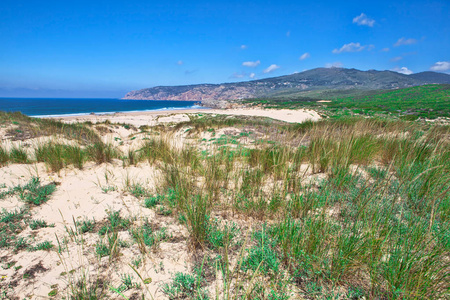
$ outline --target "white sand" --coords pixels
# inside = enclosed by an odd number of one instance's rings
[[[229,109],[225,110],[217,109],[196,109],[184,110],[162,111],[138,112],[122,113],[118,113],[111,115],[94,115],[78,116],[58,117],[56,118],[69,123],[76,122],[82,122],[86,121],[97,122],[102,122],[108,120],[114,123],[124,123],[133,125],[138,127],[143,125],[154,126],[163,123],[177,123],[185,121],[189,121],[189,114],[213,114],[231,115],[254,116],[265,117],[292,123],[300,123],[309,120],[316,121],[321,118],[319,114],[312,110],[308,110],[304,109],[296,110],[280,109],[282,110],[258,109],[247,109],[241,108],[239,109]]]

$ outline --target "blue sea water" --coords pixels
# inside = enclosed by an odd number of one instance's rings
[[[198,108],[195,101],[175,101],[153,100],[133,100],[111,99],[100,99],[96,98],[92,99],[82,98],[78,99],[34,98],[0,98],[0,111],[14,112],[19,111],[28,116],[40,117],[51,116],[84,115],[92,113],[101,114],[120,112],[151,111],[156,110],[168,110],[181,109]]]

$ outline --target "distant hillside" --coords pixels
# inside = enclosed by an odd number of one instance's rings
[[[355,97],[349,97],[338,99],[326,104],[327,108],[335,108],[340,109],[344,108],[364,110],[379,112],[386,112],[414,117],[422,117],[432,119],[439,117],[450,117],[450,84],[432,84],[384,92],[374,95]]]
[[[347,96],[335,98],[331,101],[324,102],[310,99],[306,101],[273,98],[269,99],[248,99],[243,102],[248,105],[262,105],[268,108],[285,108],[289,109],[308,108],[317,109],[324,111],[333,115],[348,114],[350,111],[355,114],[370,115],[379,114],[389,114],[413,120],[419,117],[433,119],[440,117],[450,117],[450,84],[430,84],[400,89],[379,91],[373,91],[364,95]]]
[[[374,70],[362,71],[354,69],[336,68],[318,68],[295,74],[245,82],[216,84],[204,84],[177,86],[159,86],[130,92],[125,95],[124,99],[163,100],[191,100],[195,101],[212,100],[231,100],[249,98],[303,96],[315,91],[332,90],[364,91],[373,90],[384,90],[409,87],[434,83],[450,83],[450,75],[433,72],[424,72],[410,75],[406,75],[390,71],[378,71]]]

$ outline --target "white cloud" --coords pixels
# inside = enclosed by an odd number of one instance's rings
[[[450,70],[450,62],[446,61],[440,61],[438,62],[437,62],[432,66],[430,68],[431,71],[446,71]]]
[[[176,63],[179,65],[183,65],[185,63],[181,60],[180,60]]]
[[[359,52],[365,49],[368,46],[362,46],[359,42],[355,43],[351,42],[352,43],[345,44],[339,49],[334,49],[332,52],[332,53],[337,54],[345,52]]]
[[[376,21],[368,17],[364,13],[360,13],[362,14],[354,18],[353,19],[353,23],[355,23],[361,26],[362,25],[366,26],[373,27]]]
[[[239,47],[243,50],[247,49],[249,47],[246,45],[242,45]]]
[[[384,48],[380,50],[383,52],[389,52],[390,50],[390,48]]]
[[[267,68],[264,71],[263,69],[263,73],[270,73],[281,67],[275,64],[273,64],[271,65]]]
[[[389,61],[394,62],[399,61],[403,59],[403,57],[402,56],[398,56],[393,58]]]
[[[258,59],[257,61],[253,61],[255,62],[251,61],[244,62],[243,61],[242,66],[251,67],[258,67],[256,66],[260,65],[260,61]]]
[[[417,40],[412,38],[407,39],[403,37],[399,39],[394,45],[394,47],[397,47],[403,45],[409,45],[417,43]]]
[[[291,31],[287,31],[286,34],[287,37],[289,38],[291,34]]]
[[[408,75],[413,74],[413,71],[409,70],[407,67],[403,67],[399,68],[397,67],[393,69],[392,70],[392,71],[403,74]]]
[[[331,63],[327,63],[325,64],[325,68],[339,68],[343,67],[343,64],[340,62],[335,62]]]
[[[250,73],[249,76],[249,78],[253,78],[251,79],[255,78],[255,75],[257,74],[253,73]]]
[[[306,52],[307,53],[302,54],[299,59],[300,60],[304,60],[310,57],[310,53]]]

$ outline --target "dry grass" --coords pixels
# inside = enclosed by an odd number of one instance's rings
[[[154,129],[138,147],[129,145],[123,168],[137,168],[147,163],[159,170],[158,185],[149,190],[142,184],[127,185],[123,193],[132,193],[141,204],[143,210],[137,217],[113,211],[98,225],[84,225],[86,230],[75,229],[70,232],[71,243],[80,243],[87,234],[99,234],[96,245],[82,245],[98,254],[100,265],[103,257],[108,257],[108,268],[114,268],[121,260],[127,244],[121,237],[128,235],[145,260],[133,262],[134,276],[121,274],[122,283],[108,290],[105,283],[91,273],[79,277],[66,292],[69,299],[98,299],[121,295],[131,299],[133,294],[174,299],[445,299],[450,296],[450,235],[450,152],[449,127],[435,126],[414,122],[353,118],[292,125],[233,120],[220,117],[217,121],[213,118],[195,119],[177,126]],[[81,168],[87,159],[104,164],[116,157],[113,146],[94,144],[74,149],[59,145],[49,144],[36,149],[36,157],[55,171],[73,165]],[[157,294],[148,290],[154,284],[146,283],[138,270],[139,265],[157,258],[160,245],[180,245],[186,245],[186,255],[191,258],[185,272],[173,272],[172,280],[160,285]],[[211,133],[230,125],[245,134],[219,139]],[[168,224],[185,227],[187,235],[171,236],[157,224]],[[173,146],[177,133],[185,133],[188,127],[190,131],[182,148]],[[2,225],[20,224],[14,216],[1,220]],[[3,151],[0,156],[11,162],[11,154]],[[209,134],[212,138],[200,138]]]

